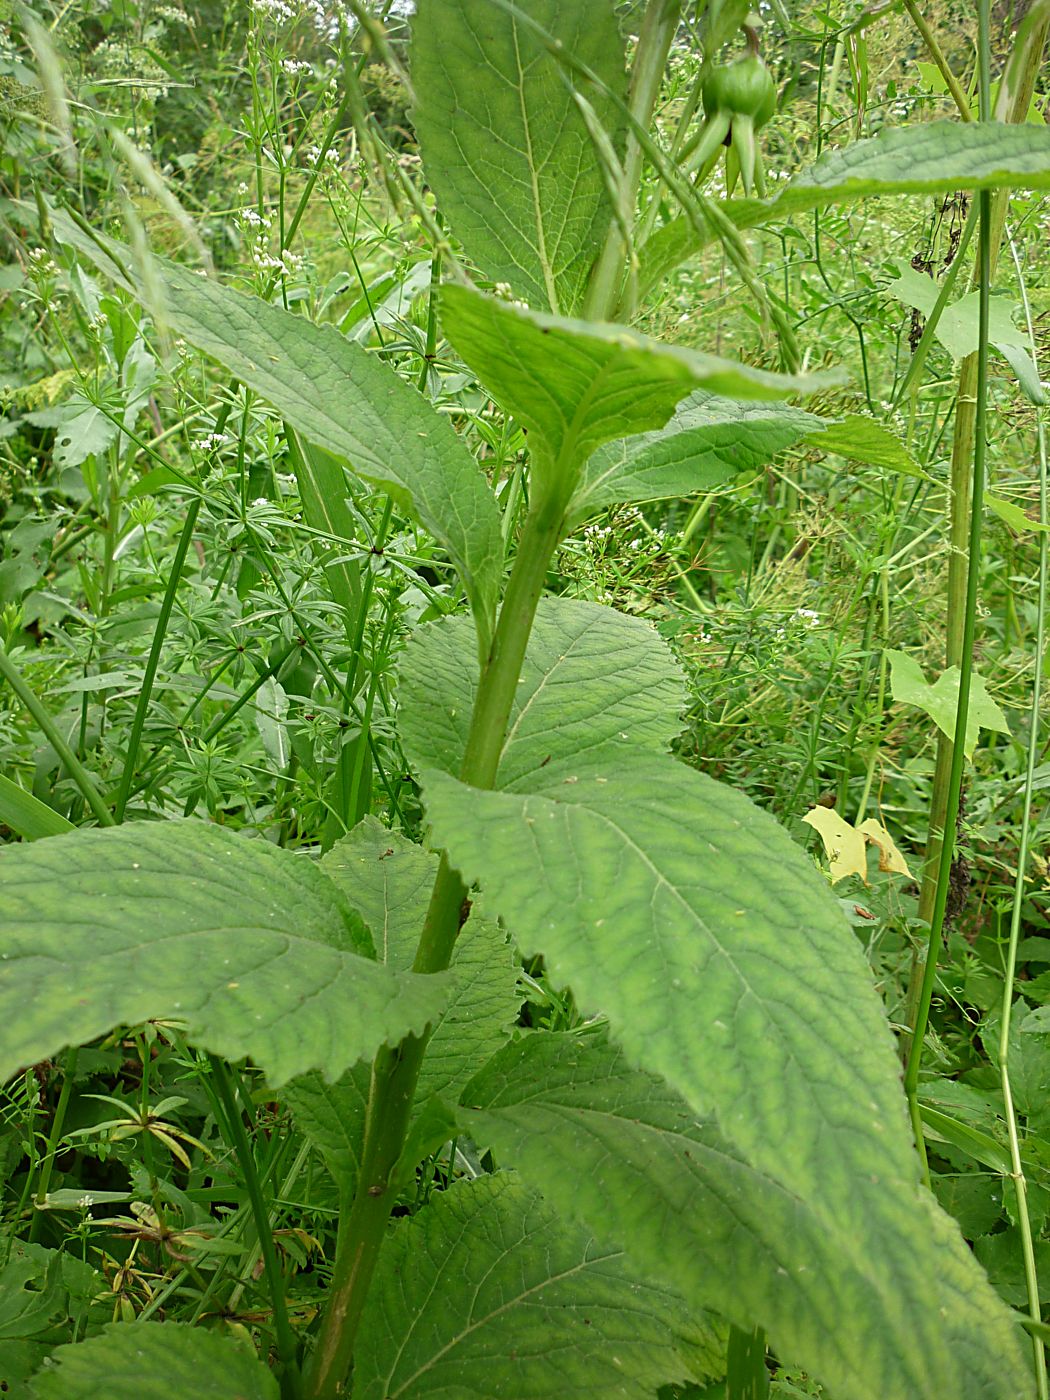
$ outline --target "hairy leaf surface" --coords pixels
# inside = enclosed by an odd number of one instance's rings
[[[915,1181],[892,1184],[878,1178],[876,1165],[857,1181],[857,1207],[847,1217],[817,1189],[802,1196],[748,1162],[659,1079],[631,1068],[624,1053],[599,1038],[536,1033],[501,1052],[464,1091],[464,1127],[539,1186],[558,1209],[621,1242],[641,1270],[655,1271],[697,1308],[712,1307],[743,1328],[761,1321],[778,1353],[820,1377],[836,1400],[1007,1400],[1026,1393],[1027,1377],[1017,1330],[948,1219]],[[831,1159],[827,1171],[844,1176],[850,1168]]]
[[[197,1400],[279,1400],[278,1382],[246,1344],[205,1329],[171,1322],[114,1324],[88,1340],[58,1347],[29,1385],[33,1400],[170,1400],[175,1396],[193,1396]]]
[[[570,757],[601,744],[613,743],[664,751],[681,727],[678,717],[684,704],[684,679],[676,662],[651,625],[594,603],[546,597],[539,603],[500,760],[496,786],[512,790],[526,789],[531,777],[555,758]],[[438,767],[454,775],[459,770],[480,672],[468,626],[458,617],[421,627],[407,647],[401,665],[401,736],[407,755],[419,768]]]
[[[420,0],[413,24],[412,78],[416,96],[414,120],[429,182],[465,251],[486,274],[534,306],[570,314],[582,300],[591,267],[599,251],[612,214],[599,160],[562,65],[539,44],[531,29],[487,0]],[[626,94],[623,45],[612,5],[591,0],[528,0],[526,12],[569,52],[589,66],[619,96]],[[598,121],[622,153],[622,121],[614,100],[590,87],[587,96]]]
[[[0,1076],[52,1055],[66,1045],[82,1043],[120,1024],[167,1017],[185,1022],[191,1039],[230,1060],[250,1055],[275,1085],[312,1067],[330,1077],[412,1031],[419,1032],[440,1014],[448,989],[444,979],[414,978],[374,962],[370,936],[334,884],[304,857],[194,821],[169,821],[74,832],[0,852]]]
[[[686,1379],[690,1371],[678,1348],[678,1338],[697,1332],[684,1305],[671,1289],[642,1281],[627,1268],[621,1248],[600,1245],[584,1228],[559,1218],[543,1199],[514,1176],[504,1173],[459,1184],[434,1196],[427,1209],[398,1226],[384,1248],[362,1325],[355,1363],[355,1400],[485,1400],[497,1394],[520,1400],[558,1400],[588,1396],[648,1400],[662,1383]]]

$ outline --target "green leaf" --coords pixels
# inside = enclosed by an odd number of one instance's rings
[[[542,954],[554,983],[571,986],[584,1009],[603,1011],[630,1055],[668,1080],[698,1111],[714,1111],[725,1134],[753,1162],[801,1193],[832,1188],[840,1195],[851,1175],[877,1171],[887,1183],[914,1180],[916,1166],[905,1129],[893,1044],[862,954],[825,882],[782,828],[741,794],[665,756],[606,746],[549,764],[533,776],[530,793],[477,791],[435,772],[424,773],[424,798],[435,837],[468,881],[481,880],[486,901],[506,919],[524,956]],[[828,1181],[830,1156],[836,1159],[833,1183]]]
[[[891,689],[894,701],[915,706],[923,710],[949,739],[954,739],[960,687],[960,669],[956,666],[948,668],[932,684],[926,680],[917,661],[906,653],[893,649],[886,649],[891,665]],[[1009,734],[1009,726],[1001,709],[989,694],[983,679],[975,670],[972,675],[964,744],[966,758],[972,758],[981,728]]]
[[[486,0],[420,0],[413,23],[412,74],[416,103],[413,115],[428,180],[462,247],[489,278],[508,284],[517,296],[550,311],[572,313],[582,301],[588,276],[613,216],[600,166],[564,68],[517,19]],[[528,15],[622,97],[626,91],[623,45],[612,5],[604,0],[530,0]],[[622,155],[622,120],[614,100],[594,87],[586,94],[597,118]]]
[[[824,154],[806,170],[794,177],[756,219],[746,201],[740,204],[748,225],[786,214],[854,200],[866,196],[1006,188],[1042,189],[1050,187],[1050,130],[994,122],[972,123],[940,121],[884,130],[876,136]]]
[[[838,420],[825,419],[821,421],[821,427],[808,436],[809,443],[821,451],[835,454],[873,466],[879,466],[911,476],[921,477],[925,475],[903,443],[892,431],[864,415],[850,414]]]
[[[595,604],[547,597],[539,603],[499,763],[497,786],[510,790],[527,790],[530,780],[551,762],[607,743],[664,751],[682,726],[677,717],[685,702],[683,674],[651,624]],[[420,628],[405,649],[400,667],[401,737],[406,754],[416,766],[458,774],[478,682],[478,662],[463,618],[451,618]]]
[[[459,937],[445,990],[444,1007],[435,1024],[416,1089],[417,1112],[421,1112],[429,1098],[446,1094],[453,1102],[465,1082],[506,1039],[518,1013],[517,962],[504,930],[474,911]],[[371,929],[381,961],[400,971],[411,968],[437,868],[437,857],[368,816],[322,860],[322,866]],[[369,1086],[369,1066],[354,1065],[333,1084],[316,1072],[298,1077],[285,1086],[284,1097],[303,1132],[320,1151],[337,1181],[345,1186],[356,1178]],[[467,655],[476,666],[474,647],[468,644]],[[470,632],[468,621],[457,618],[463,632]]]
[[[0,821],[28,842],[74,830],[72,824],[60,814],[4,775],[0,774]]]
[[[1022,507],[1015,503],[985,492],[984,504],[1016,533],[1050,530],[1050,526],[1030,517]]]
[[[175,1396],[193,1396],[197,1400],[279,1400],[278,1382],[246,1344],[201,1328],[170,1322],[108,1325],[102,1333],[85,1341],[57,1348],[31,1383],[32,1400],[146,1400],[171,1400]]]
[[[996,123],[935,122],[885,129],[876,136],[825,153],[807,169],[794,177],[773,200],[730,200],[720,207],[736,226],[743,229],[778,221],[798,212],[856,201],[864,197],[1002,188],[1042,189],[1050,187],[1050,129]],[[702,240],[690,220],[682,214],[656,232],[641,253],[642,286],[649,290],[714,236]]]
[[[584,1228],[560,1220],[549,1205],[512,1175],[502,1173],[459,1184],[433,1196],[427,1209],[399,1224],[385,1246],[362,1322],[355,1358],[355,1400],[415,1400],[439,1395],[447,1400],[485,1400],[497,1394],[520,1400],[560,1400],[588,1395],[648,1400],[660,1384],[686,1378],[689,1369],[676,1346],[677,1334],[693,1331],[687,1309],[670,1289],[642,1281],[627,1268],[621,1249],[599,1245]]]
[[[0,1340],[29,1339],[43,1333],[66,1316],[66,1294],[62,1277],[62,1256],[53,1251],[47,1259],[19,1254],[9,1259],[0,1273]]]
[[[1038,371],[1028,351],[1028,336],[1013,323],[1014,302],[1003,296],[992,296],[989,310],[989,341],[1014,369],[1025,393],[1034,403],[1047,401],[1039,380]],[[977,351],[979,342],[979,317],[980,293],[975,291],[946,306],[938,319],[935,330],[936,337],[955,359],[959,360]],[[938,283],[909,266],[898,268],[900,274],[886,289],[897,299],[929,316],[933,313],[939,292]]]
[[[312,1067],[333,1078],[351,1064],[433,1021],[443,1006],[446,979],[414,978],[372,962],[371,939],[334,884],[302,856],[194,821],[167,821],[76,832],[0,851],[0,1077],[125,1024],[168,1017],[185,1022],[190,1039],[229,1059],[250,1056],[276,1085]]]
[[[738,476],[756,472],[781,452],[823,428],[823,419],[792,407],[755,403],[720,397],[699,389],[682,401],[663,428],[605,444],[587,459],[570,506],[570,519],[576,524],[611,504],[686,496],[713,489]]]
[[[325,573],[333,599],[340,609],[348,635],[355,626],[360,602],[359,568],[356,561],[345,556],[353,550],[356,531],[354,518],[346,503],[347,489],[343,465],[337,458],[309,443],[296,441],[291,453],[304,520],[310,528],[329,536],[331,540],[313,539],[314,549],[324,561]]]
[[[663,427],[679,400],[698,387],[740,398],[774,399],[790,393],[812,390],[835,380],[834,376],[783,376],[653,340],[625,327],[569,320],[519,307],[463,287],[449,285],[442,292],[442,320],[449,340],[497,401],[528,430],[534,471],[549,491],[568,494],[583,461],[606,441]]]
[[[996,1299],[950,1221],[913,1179],[907,1184],[885,1179],[873,1159],[856,1180],[855,1197],[836,1210],[819,1190],[800,1195],[749,1163],[660,1080],[631,1067],[625,1054],[596,1036],[558,1036],[537,1032],[505,1050],[464,1090],[464,1127],[536,1183],[558,1210],[619,1241],[638,1270],[663,1278],[696,1309],[711,1307],[741,1328],[764,1325],[781,1359],[805,1367],[839,1400],[1001,1400],[1026,1393],[1027,1371],[1012,1319]],[[842,1171],[828,1137],[828,1173]],[[781,1074],[772,1073],[769,1090],[775,1092]]]
[[[462,576],[483,633],[488,633],[502,571],[502,535],[496,501],[473,457],[443,416],[388,366],[330,325],[319,325],[256,298],[245,296],[154,254],[153,271],[162,278],[165,303],[157,312],[199,349],[214,357],[276,408],[283,418],[312,443],[347,460],[356,474],[388,491],[402,508],[413,513],[446,549]],[[60,211],[54,211],[55,232],[114,276],[111,252],[127,267],[134,261],[131,249],[107,241],[100,248]],[[146,284],[135,289],[139,298],[147,298]]]

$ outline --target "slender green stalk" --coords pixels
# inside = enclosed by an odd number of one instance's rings
[[[114,819],[90,775],[60,733],[52,717],[26,682],[4,648],[0,645],[0,676],[7,682],[62,761],[100,824],[104,826],[115,825]]]
[[[286,1308],[284,1280],[273,1241],[269,1217],[250,1144],[235,1096],[230,1070],[223,1059],[209,1054],[209,1061],[219,1102],[223,1105],[228,1140],[236,1153],[251,1207],[272,1306],[281,1372],[282,1400],[296,1400],[300,1393],[295,1336],[291,1328]]]
[[[930,55],[944,80],[963,121],[969,122],[973,120],[973,116],[969,101],[946,59],[934,32],[924,17],[915,0],[905,0],[905,8],[919,32]]]
[[[914,1009],[904,1079],[915,1139],[928,1186],[929,1175],[918,1095],[919,1074],[950,885],[964,761],[964,743],[969,710],[979,579],[984,487],[986,473],[989,322],[993,258],[992,253],[993,219],[991,192],[979,192],[979,327],[975,385],[973,469],[969,495],[970,513],[962,623],[959,690],[932,915],[922,980]],[[987,119],[990,107],[988,0],[980,0],[979,23],[981,117]]]
[[[1030,1318],[1038,1324],[1042,1316],[1038,1278],[1028,1203],[1027,1185],[1023,1167],[1009,1071],[1009,1043],[1022,906],[1031,828],[1032,793],[1039,754],[1039,730],[1050,545],[1048,537],[1047,443],[1042,417],[1037,422],[1039,462],[1039,518],[1042,529],[1039,533],[1039,567],[1033,681],[1022,814],[1003,991],[998,1059],[1015,1192]],[[1034,1330],[1030,1335],[1038,1400],[1049,1400],[1044,1342]],[[1031,350],[1036,355],[1034,331],[1027,290],[1013,241],[1010,245],[1022,293]]]
[[[628,97],[628,110],[641,127],[648,128],[663,79],[670,47],[680,19],[682,0],[650,0],[641,28]],[[592,272],[583,311],[586,319],[610,320],[620,297],[624,273],[624,247],[623,236],[615,220],[610,220],[603,248]],[[632,131],[628,137],[623,169],[623,206],[633,211],[636,205],[642,170],[643,149],[636,132]]]
[[[201,506],[201,497],[196,497],[190,502],[181,534],[173,560],[137,701],[128,743],[128,749],[117,796],[115,811],[116,822],[122,821],[130,792],[145,722],[167,630],[183,568]]]
[[[367,1294],[394,1202],[394,1178],[407,1132],[415,1088],[428,1037],[408,1037],[399,1046],[381,1051],[373,1066],[359,1178],[351,1209],[341,1231],[325,1316],[305,1376],[305,1393],[309,1400],[331,1400],[342,1392]],[[489,653],[480,680],[460,774],[462,781],[486,789],[493,784],[531,628],[551,557],[561,534],[564,501],[535,502],[526,522]],[[466,887],[443,855],[413,965],[414,972],[428,974],[447,969],[462,924]]]
[[[43,1219],[42,1211],[46,1201],[55,1159],[64,1129],[65,1121],[74,1081],[79,1052],[78,1047],[69,1049],[64,1058],[62,1086],[48,1138],[47,1149],[42,1163],[35,1201],[36,1206],[30,1226],[29,1240],[34,1243],[39,1237]]]

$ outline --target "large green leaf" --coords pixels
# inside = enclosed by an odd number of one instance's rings
[[[500,759],[497,786],[513,790],[527,789],[531,778],[555,758],[565,758],[606,743],[664,751],[681,727],[678,716],[684,704],[684,681],[678,666],[650,624],[595,604],[547,597],[539,603]],[[454,617],[420,629],[405,650],[400,669],[401,735],[407,756],[420,768],[436,767],[454,775],[459,771],[480,671],[466,623]]]
[[[906,1185],[882,1179],[875,1159],[857,1181],[854,1207],[846,1212],[815,1190],[803,1197],[751,1165],[659,1079],[631,1068],[625,1055],[595,1036],[553,1036],[540,1032],[503,1051],[464,1091],[464,1128],[513,1164],[561,1210],[622,1243],[638,1268],[661,1276],[696,1308],[712,1307],[744,1329],[760,1321],[779,1354],[819,1377],[838,1400],[1012,1400],[1029,1392],[1019,1333],[966,1249],[955,1226],[914,1180]],[[828,1170],[846,1175],[830,1145]]]
[[[645,1282],[629,1271],[620,1248],[600,1245],[585,1228],[560,1219],[542,1198],[511,1175],[503,1173],[460,1184],[433,1197],[428,1208],[399,1225],[385,1245],[366,1307],[355,1357],[354,1400],[485,1400],[498,1395],[520,1400],[561,1400],[586,1396],[649,1400],[661,1383],[687,1379],[690,1371],[676,1343],[695,1331],[687,1309],[671,1289]]]
[[[537,41],[532,31],[488,0],[420,0],[413,25],[412,77],[416,98],[414,119],[429,183],[462,246],[484,273],[533,305],[570,314],[582,300],[589,274],[612,216],[600,163],[563,67]],[[611,0],[526,0],[524,10],[570,53],[587,64],[617,95],[626,92],[623,46]],[[597,119],[621,149],[621,118],[613,99],[590,88],[587,96]]]
[[[100,1334],[85,1341],[57,1348],[31,1383],[30,1392],[34,1400],[152,1400],[171,1400],[175,1397],[192,1396],[197,1400],[279,1400],[278,1382],[245,1343],[201,1328],[169,1322],[110,1325]]]
[[[307,858],[194,821],[168,821],[75,832],[0,852],[0,1078],[122,1024],[167,1017],[184,1022],[192,1040],[227,1058],[252,1057],[274,1085],[314,1067],[330,1077],[410,1032],[419,1032],[440,1014],[448,988],[446,979],[416,978],[373,962],[370,936],[337,889]]]
[[[506,934],[496,922],[472,912],[457,942],[441,1015],[437,1017],[416,1090],[417,1109],[421,1110],[432,1095],[444,1095],[453,1103],[464,1083],[507,1038],[521,1005],[517,987],[518,966]],[[368,816],[324,858],[322,865],[372,931],[380,960],[399,972],[410,970],[437,868],[437,857]],[[356,1176],[369,1088],[370,1066],[358,1063],[332,1083],[316,1072],[298,1076],[284,1087],[284,1096],[303,1132],[321,1152],[334,1176],[346,1188]],[[469,632],[469,622],[458,619]]]
[[[959,706],[961,675],[958,665],[944,670],[933,683],[927,681],[917,660],[908,654],[895,649],[886,649],[886,655],[890,662],[892,695],[896,702],[915,706],[927,713],[946,737],[954,741],[957,714]],[[963,746],[966,757],[972,759],[981,728],[1009,734],[1009,725],[1003,712],[989,692],[985,680],[976,672],[972,672]]]
[[[496,501],[473,457],[443,416],[388,366],[330,325],[319,325],[254,297],[246,296],[167,260],[152,256],[152,274],[162,282],[164,304],[154,309],[191,343],[218,361],[275,407],[286,422],[315,444],[347,460],[355,473],[385,489],[445,547],[464,580],[479,624],[488,632],[502,570],[502,538]],[[54,216],[56,234],[94,260],[101,270],[129,285],[117,268],[134,266],[132,250],[107,240],[96,243],[58,210]],[[147,299],[152,278],[130,288]]]
[[[757,471],[779,453],[823,429],[823,419],[790,406],[749,402],[717,396],[700,389],[684,399],[663,428],[606,443],[587,459],[570,506],[570,520],[575,524],[607,506],[623,502],[654,500],[712,490],[739,475]]]
[[[679,401],[697,387],[739,398],[776,399],[792,392],[812,390],[834,380],[835,376],[782,376],[681,347],[670,346],[622,326],[575,321],[522,308],[461,286],[444,287],[441,300],[443,325],[452,344],[490,392],[529,431],[533,471],[552,488],[567,492],[584,460],[604,442],[662,427]]]
[[[961,189],[1004,188],[1043,189],[1050,187],[1050,129],[993,122],[988,123],[940,121],[882,130],[878,135],[826,153],[787,183],[773,200],[731,200],[722,207],[732,222],[742,229],[770,223],[811,209],[852,202],[864,197],[903,194],[933,194]],[[641,286],[647,291],[704,244],[690,220],[681,215],[656,232],[643,251]]]
[[[524,955],[543,954],[555,983],[571,985],[584,1007],[605,1012],[619,1040],[637,1061],[665,1077],[697,1111],[714,1111],[726,1137],[751,1160],[803,1195],[819,1188],[848,1202],[850,1179],[874,1170],[888,1183],[913,1182],[917,1170],[907,1131],[894,1048],[862,954],[825,882],[781,827],[740,793],[664,756],[609,745],[548,764],[532,777],[530,793],[481,792],[438,773],[424,774],[424,794],[435,837],[469,881],[481,880],[486,899],[508,922]]]

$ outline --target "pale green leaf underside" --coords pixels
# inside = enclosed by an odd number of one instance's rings
[[[726,1137],[754,1163],[803,1196],[824,1189],[846,1208],[851,1178],[877,1172],[889,1189],[916,1181],[917,1167],[906,1130],[896,1057],[862,952],[823,880],[777,822],[738,792],[664,756],[608,747],[548,765],[533,777],[531,794],[476,791],[436,771],[424,774],[424,795],[434,835],[469,881],[481,880],[487,902],[507,920],[524,955],[543,954],[554,982],[571,986],[584,1007],[606,1013],[616,1036],[637,1062],[662,1075],[699,1112],[714,1112]]]
[[[927,714],[946,737],[954,741],[960,690],[960,671],[958,666],[947,668],[932,684],[926,679],[916,658],[898,650],[888,648],[886,654],[891,664],[891,688],[894,701],[915,706]],[[1001,709],[989,693],[984,679],[975,671],[972,675],[963,747],[966,758],[972,758],[981,728],[1009,734],[1009,726]]]
[[[587,459],[568,512],[575,525],[601,509],[614,504],[684,496],[714,489],[739,475],[755,472],[784,450],[823,428],[823,419],[790,406],[749,402],[721,397],[699,389],[681,402],[663,429],[606,443]]]
[[[218,361],[271,404],[290,425],[319,446],[346,459],[355,473],[389,491],[445,548],[464,579],[475,611],[485,627],[495,603],[502,567],[502,541],[497,503],[475,460],[444,417],[388,366],[330,326],[318,324],[200,276],[156,255],[151,262],[163,285],[164,305],[154,309],[195,346]],[[110,257],[58,210],[54,225],[59,236],[93,259],[108,275],[117,275]],[[126,268],[135,265],[132,250],[106,241]],[[140,298],[147,296],[148,281],[133,289]]]
[[[829,376],[782,376],[681,347],[670,346],[622,326],[575,321],[531,311],[462,287],[449,285],[442,292],[442,321],[449,340],[496,400],[530,432],[535,471],[572,474],[591,453],[605,442],[662,427],[679,401],[697,387],[736,398],[777,399],[790,393],[811,391],[829,382]]]
[[[216,1332],[175,1323],[112,1324],[88,1340],[58,1347],[29,1385],[34,1400],[159,1400],[191,1395],[196,1400],[279,1400],[278,1382],[244,1343]]]
[[[734,200],[722,206],[728,217],[740,228],[755,227],[810,210],[867,197],[997,188],[1045,189],[1050,186],[1050,129],[997,123],[936,122],[888,129],[875,136],[826,153],[794,179],[772,200]],[[640,285],[647,291],[707,241],[701,240],[683,215],[658,230],[645,247]]]
[[[850,1214],[828,1209],[819,1190],[803,1198],[751,1166],[658,1079],[630,1068],[623,1053],[595,1038],[540,1034],[507,1048],[464,1090],[464,1128],[492,1146],[500,1159],[515,1165],[559,1210],[623,1244],[630,1258],[642,1271],[655,1271],[697,1308],[712,1307],[742,1327],[763,1323],[778,1354],[818,1376],[837,1400],[1012,1400],[1028,1391],[1018,1331],[963,1244],[956,1227],[918,1186],[869,1181]],[[845,1178],[832,1153],[826,1169]]]
[[[571,312],[578,306],[612,214],[598,159],[561,64],[544,50],[528,27],[487,0],[421,0],[413,23],[412,78],[417,101],[413,116],[428,178],[441,209],[467,253],[490,279],[508,284],[518,297],[548,310]],[[622,97],[626,88],[623,47],[612,5],[591,0],[529,0],[527,14]],[[587,93],[598,120],[620,149],[622,121],[614,101],[596,89]]]
[[[663,751],[681,728],[679,716],[685,700],[683,675],[651,624],[591,603],[545,597],[538,607],[500,760],[497,786],[518,791],[553,758],[568,757],[608,743]],[[420,628],[406,649],[400,667],[401,735],[406,754],[418,768],[438,767],[455,775],[459,770],[478,681],[478,663],[465,620],[453,618]]]
[[[81,830],[0,853],[0,1077],[127,1023],[166,1018],[183,1021],[191,1040],[231,1060],[249,1055],[275,1085],[314,1067],[330,1077],[437,1018],[447,993],[446,979],[412,978],[372,961],[368,935],[334,885],[306,858],[196,821],[139,823],[106,830]]]
[[[671,1290],[632,1277],[620,1249],[599,1245],[583,1227],[560,1219],[541,1197],[508,1173],[459,1184],[433,1196],[427,1209],[399,1224],[384,1248],[366,1308],[355,1357],[355,1400],[485,1400],[498,1395],[520,1400],[651,1400],[659,1384],[687,1378],[688,1369],[676,1346],[677,1332],[693,1332],[686,1308]]]

